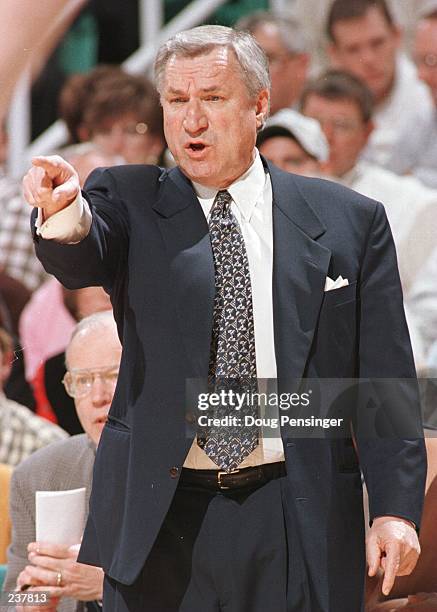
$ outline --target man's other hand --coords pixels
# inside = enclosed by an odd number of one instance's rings
[[[74,168],[59,155],[43,157],[36,157],[32,159],[32,166],[23,179],[23,190],[25,198],[31,206],[38,207],[43,209],[44,220],[66,207],[74,201],[80,190],[78,174]]]
[[[388,595],[392,588],[396,577],[410,574],[416,565],[420,552],[420,547],[417,535],[415,530],[410,522],[401,518],[392,516],[384,516],[375,518],[368,535],[366,545],[369,570],[369,576],[374,576],[380,566],[384,572],[384,578],[382,586],[383,595]]]

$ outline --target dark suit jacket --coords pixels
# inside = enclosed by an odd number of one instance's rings
[[[174,494],[183,462],[192,441],[186,434],[185,379],[207,376],[215,288],[213,260],[207,222],[190,183],[177,168],[167,172],[156,167],[126,166],[93,173],[84,192],[94,213],[90,234],[77,245],[62,245],[36,238],[37,253],[46,268],[69,288],[101,284],[110,292],[124,349],[118,385],[97,454],[89,517],[81,553],[82,561],[101,565],[110,576],[127,585],[135,580],[154,542]],[[274,264],[273,269],[274,332],[278,379],[306,377],[414,377],[415,373],[404,315],[394,246],[383,206],[331,182],[294,176],[269,165],[273,191]],[[302,561],[293,589],[300,589],[308,603],[295,605],[298,610],[345,612],[360,610],[364,578],[364,543],[360,470],[351,440],[291,440],[282,432],[286,458],[288,490],[284,497],[286,521],[292,536],[291,549]],[[371,517],[388,514],[406,517],[420,524],[426,464],[423,441],[359,439],[360,462],[368,483]],[[327,274],[334,279],[339,275],[349,279],[349,286],[325,294],[324,287]],[[420,423],[417,395],[413,391],[408,407],[415,423]]]

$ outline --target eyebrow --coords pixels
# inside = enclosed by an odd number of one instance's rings
[[[215,85],[211,85],[213,86],[203,88],[202,87],[200,91],[203,93],[208,93],[221,90],[223,86]],[[180,90],[181,89],[176,89],[170,86],[168,90],[168,93],[180,95],[186,95],[186,91]]]

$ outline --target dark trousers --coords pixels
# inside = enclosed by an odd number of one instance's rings
[[[286,612],[291,609],[287,604],[288,562],[288,548],[282,499],[285,478],[271,480],[260,488],[235,491],[214,492],[184,484],[182,477],[170,508],[154,546],[139,577],[133,585],[124,586],[108,577],[105,578],[103,605],[104,612]]]

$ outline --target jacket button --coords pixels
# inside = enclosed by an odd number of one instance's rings
[[[169,470],[171,478],[177,478],[177,477],[179,473],[179,468],[177,467],[173,467]]]

